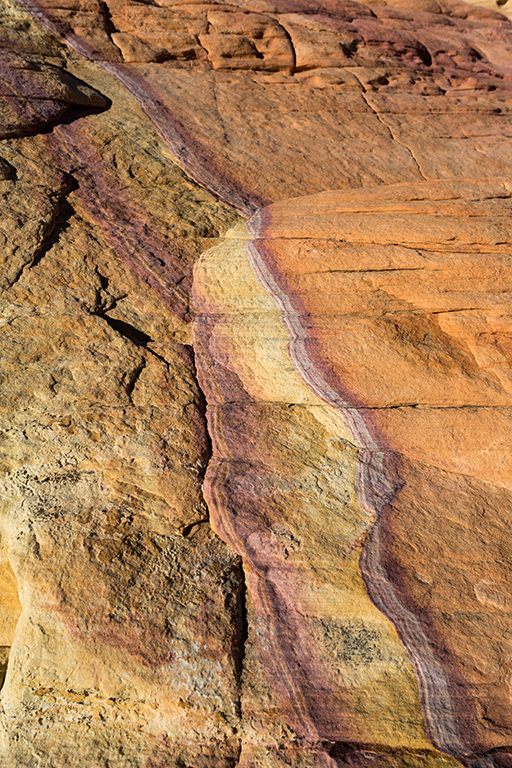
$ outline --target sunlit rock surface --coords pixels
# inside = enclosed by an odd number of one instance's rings
[[[490,10],[499,12],[510,18],[512,14],[512,6],[509,0],[466,0],[466,2],[475,3],[481,7],[486,8]]]
[[[117,0],[85,3],[23,0],[27,8],[64,36],[71,46],[115,73],[140,102],[187,168],[200,183],[247,212],[262,203],[326,190],[400,181],[497,175],[510,160],[510,148],[504,125],[509,102],[512,59],[509,21],[500,14],[454,0],[378,0],[375,5],[347,0],[279,0],[246,0],[236,3],[158,1],[153,4]]]
[[[511,473],[509,441],[511,393],[507,359],[511,305],[501,290],[510,268],[510,183],[435,183],[381,187],[353,193],[329,192],[272,205],[249,221],[250,239],[239,229],[202,259],[196,270],[197,305],[202,313],[196,323],[213,446],[205,487],[215,527],[248,562],[268,672],[298,730],[337,742],[350,732],[353,742],[378,741],[389,748],[421,740],[421,719],[414,716],[415,689],[408,659],[382,613],[390,619],[415,665],[423,714],[430,740],[452,754],[506,747],[510,736],[507,622],[510,594],[507,580]],[[358,593],[358,561],[370,598]]]
[[[510,766],[512,745],[510,614],[511,401],[510,348],[512,23],[501,12],[452,0],[165,2],[3,0],[0,10],[0,359],[0,765],[4,768],[170,768],[278,768]]]

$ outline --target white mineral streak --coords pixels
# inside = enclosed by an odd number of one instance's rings
[[[258,282],[276,304],[289,337],[288,352],[297,373],[306,386],[322,400],[339,411],[349,428],[355,443],[360,449],[358,461],[357,494],[362,509],[375,519],[369,541],[362,550],[361,566],[372,601],[393,621],[413,661],[419,682],[423,709],[429,737],[438,748],[450,754],[463,754],[468,751],[461,739],[454,719],[447,681],[442,668],[432,651],[429,641],[416,616],[402,604],[392,584],[388,581],[380,560],[380,543],[378,525],[379,514],[392,498],[398,488],[388,468],[393,464],[393,454],[385,451],[378,436],[373,433],[372,425],[368,423],[368,411],[351,403],[331,386],[315,366],[307,350],[307,332],[303,325],[301,315],[295,308],[292,298],[284,292],[271,272],[258,246],[262,236],[262,217],[259,211],[248,221],[247,228],[250,236],[244,248]]]

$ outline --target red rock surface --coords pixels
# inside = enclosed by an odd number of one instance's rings
[[[510,384],[507,374],[511,300],[503,291],[509,268],[510,183],[481,181],[395,185],[347,193],[329,192],[272,205],[249,221],[250,241],[241,232],[201,262],[195,278],[200,379],[207,396],[213,451],[205,486],[215,528],[247,561],[266,672],[294,729],[308,739],[365,742],[372,728],[387,748],[396,747],[394,737],[412,744],[420,735],[410,700],[408,728],[391,691],[397,686],[404,700],[413,694],[394,668],[385,697],[373,678],[369,702],[364,703],[364,684],[350,681],[351,657],[327,657],[318,636],[319,624],[341,649],[354,638],[371,678],[372,664],[390,668],[381,651],[394,645],[359,594],[356,622],[348,605],[337,614],[348,594],[357,594],[351,562],[358,552],[365,584],[373,601],[394,624],[415,665],[425,723],[432,743],[449,754],[481,753],[508,747],[510,732],[507,628],[510,597],[508,588],[509,546],[506,528],[510,505]],[[283,362],[287,353],[298,377],[294,383]],[[244,259],[275,306],[267,304]]]
[[[263,202],[331,189],[400,181],[497,175],[510,160],[507,126],[512,59],[509,22],[499,14],[459,2],[425,0],[413,9],[403,2],[356,3],[351,1],[309,3],[288,1],[229,4],[217,3],[142,4],[125,2],[55,5],[48,1],[33,5],[26,0],[26,7],[48,23],[72,45],[115,74],[136,97],[184,165],[197,180],[225,200],[246,211]]]
[[[254,244],[250,249],[262,282],[281,308],[292,338],[290,352],[297,371],[322,399],[340,409],[361,452],[358,483],[361,504],[378,517],[362,555],[362,568],[370,594],[378,606],[392,619],[415,662],[422,689],[423,705],[432,740],[446,752],[483,751],[508,745],[510,729],[507,630],[509,610],[507,521],[511,502],[510,405],[510,298],[504,291],[510,269],[510,186],[507,181],[392,186],[348,194],[330,193],[269,207],[254,224]]]
[[[510,108],[512,92],[512,25],[502,14],[454,0],[343,2],[294,0],[221,2],[24,2],[25,9],[4,0],[0,53],[0,181],[3,204],[0,339],[2,352],[0,622],[2,764],[13,766],[252,768],[363,766],[508,766],[510,759],[510,439]]]

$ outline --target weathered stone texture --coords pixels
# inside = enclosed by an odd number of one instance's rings
[[[335,188],[428,179],[498,175],[511,158],[506,124],[509,102],[511,56],[508,21],[499,14],[459,2],[422,2],[411,11],[406,3],[387,0],[375,4],[325,1],[312,4],[288,1],[229,4],[219,3],[163,3],[150,5],[112,0],[102,5],[56,5],[47,0],[40,7],[26,5],[63,34],[70,44],[117,74],[129,90],[138,96],[145,110],[198,181],[249,213],[255,204]],[[84,32],[84,17],[88,17],[90,33]],[[491,149],[489,131],[494,135]]]
[[[66,122],[46,135],[11,137],[1,147],[7,170],[2,181],[1,368],[0,408],[2,492],[2,616],[0,643],[5,656],[11,646],[7,677],[2,692],[3,762],[6,766],[161,765],[183,761],[222,766],[231,764],[238,753],[240,646],[243,636],[243,581],[239,559],[211,533],[200,486],[210,451],[190,344],[187,287],[195,255],[235,217],[187,179],[134,103],[106,73],[98,78],[53,39],[50,64],[35,58],[47,44],[45,33],[33,32],[28,59],[16,36],[18,26],[30,25],[29,16],[6,8],[5,35],[17,44],[16,54],[7,58],[11,80],[30,103],[28,118],[20,107],[22,131],[8,123],[3,135],[33,133],[62,118]],[[41,96],[46,106],[40,121],[37,105]],[[170,299],[164,305],[150,286]]]
[[[357,620],[348,621],[347,598],[332,593],[325,608],[318,596],[328,587],[342,590],[354,550],[361,549],[363,576],[372,599],[394,623],[416,666],[430,739],[449,753],[480,752],[508,746],[508,654],[504,624],[508,611],[508,535],[504,527],[510,509],[510,383],[506,374],[510,302],[502,289],[509,267],[509,182],[451,183],[388,186],[360,192],[323,194],[273,205],[251,220],[252,241],[244,243],[243,233],[201,260],[196,281],[200,311],[197,332],[217,364],[215,379],[206,383],[214,451],[205,482],[216,527],[251,564],[268,595],[259,607],[276,645],[285,648],[311,722],[296,728],[316,727],[324,738],[337,741],[354,727],[353,741],[368,742],[367,728],[385,739],[413,740],[399,728],[411,727],[411,703],[407,703],[408,718],[401,711],[407,687],[395,671],[385,679],[386,713],[376,717],[380,689],[368,669],[397,663],[397,650],[386,661],[391,642],[374,618],[364,626],[364,598],[357,599]],[[365,662],[364,683],[371,685],[366,716],[358,727],[354,712],[365,712],[364,706],[328,699],[328,684],[315,668],[315,624],[321,619],[336,650],[358,637],[346,663]],[[285,643],[290,611],[301,614],[292,637],[300,637],[300,651],[311,645],[306,665],[294,645]],[[325,444],[321,427],[312,428],[291,413],[321,413],[331,439]],[[249,263],[274,304],[260,295],[249,267],[228,268],[228,257]],[[296,443],[299,451],[300,484],[285,458]],[[342,606],[341,638],[333,641],[340,629],[334,606]],[[296,373],[285,372],[286,346]],[[294,701],[288,686],[282,681],[284,702]],[[350,690],[355,684],[345,672],[345,686]],[[222,279],[227,270],[238,279]],[[402,692],[393,694],[392,679]],[[323,675],[328,661],[320,659]]]
[[[510,181],[512,25],[502,13],[452,0],[428,0],[175,2],[2,0],[0,40],[0,659],[0,764],[6,768],[143,768],[336,768],[451,768],[459,764],[509,768],[511,746],[510,643]]]

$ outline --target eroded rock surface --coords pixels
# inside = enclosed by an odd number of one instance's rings
[[[426,179],[496,176],[511,159],[506,123],[510,100],[510,24],[502,15],[456,1],[428,0],[413,4],[403,0],[368,2],[304,2],[290,0],[225,3],[144,3],[114,0],[103,3],[28,3],[27,7],[65,37],[71,45],[118,75],[139,101],[195,178],[223,199],[249,213],[260,203],[331,189]]]
[[[243,581],[239,559],[210,530],[200,483],[210,455],[201,393],[197,385],[188,321],[188,289],[194,257],[237,218],[184,175],[135,103],[110,76],[83,65],[23,13],[4,6],[4,24],[9,82],[20,90],[19,126],[9,125],[1,150],[7,170],[2,181],[2,271],[0,280],[2,539],[0,646],[2,666],[9,655],[8,672],[2,691],[2,766],[117,766],[187,764],[230,766],[239,752],[240,661],[243,650]]]
[[[501,290],[510,266],[509,246],[510,187],[508,183],[436,183],[385,187],[350,193],[331,192],[273,205],[250,221],[251,240],[235,229],[226,244],[210,252],[197,267],[198,337],[210,366],[202,368],[214,451],[205,481],[216,528],[251,565],[251,589],[259,598],[257,609],[268,670],[297,730],[337,742],[349,733],[353,742],[379,742],[389,748],[421,738],[421,718],[413,718],[415,691],[406,657],[394,645],[392,628],[356,588],[358,561],[372,602],[393,622],[415,665],[427,729],[433,744],[454,755],[508,747],[510,736],[507,632],[509,547],[506,527],[510,506],[510,383],[507,376],[510,300]]]
[[[3,2],[0,41],[0,192],[2,196],[0,296],[1,546],[0,585],[1,765],[11,767],[281,768],[505,766],[510,762],[510,415],[510,129],[512,25],[501,13],[453,0],[302,3],[298,0],[218,2]]]
[[[499,12],[510,18],[512,11],[512,7],[510,4],[510,0],[466,0],[467,2],[474,3],[482,7],[495,11]]]

